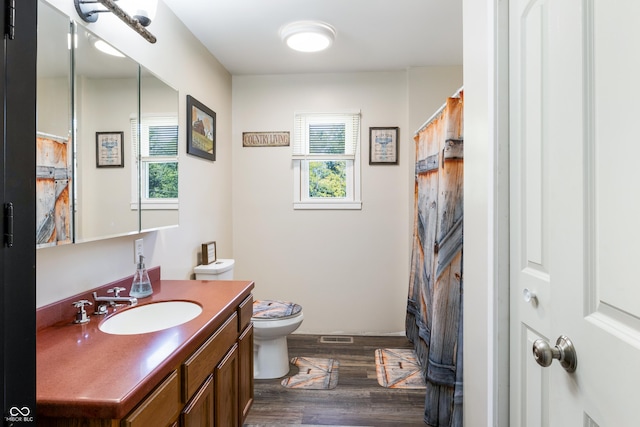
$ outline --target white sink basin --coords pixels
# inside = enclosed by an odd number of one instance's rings
[[[173,327],[182,324],[195,318],[202,312],[202,307],[196,303],[185,301],[168,301],[148,304],[134,307],[115,314],[105,320],[99,325],[99,329],[103,332],[111,334],[122,335],[129,335],[153,332]]]

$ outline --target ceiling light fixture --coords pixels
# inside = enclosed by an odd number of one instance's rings
[[[333,27],[323,22],[313,21],[299,21],[288,24],[280,30],[280,35],[283,40],[292,49],[303,52],[317,52],[326,49],[331,46],[335,38],[336,33]]]
[[[123,7],[120,7],[114,2],[118,0],[74,0],[74,5],[79,16],[86,22],[92,23],[97,21],[98,17],[98,13],[111,12],[144,38],[151,43],[155,43],[157,38],[144,27],[149,25],[154,17],[157,4],[157,0],[136,0],[135,3],[130,0],[119,0]],[[125,8],[133,11],[132,16],[125,11]],[[100,4],[105,8],[98,8]]]
[[[114,56],[124,58],[125,55],[101,39],[92,35],[92,34],[87,33],[87,38],[90,44],[98,50],[106,54]]]

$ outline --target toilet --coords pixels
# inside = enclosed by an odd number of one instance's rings
[[[289,371],[289,359],[287,343],[287,336],[297,330],[304,318],[301,306],[292,302],[271,300],[255,300],[253,304],[253,315],[252,320],[254,327],[254,379],[268,379],[284,377]],[[197,280],[233,280],[234,259],[219,259],[211,264],[195,266],[194,271]]]

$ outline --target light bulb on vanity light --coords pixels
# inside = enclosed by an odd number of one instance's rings
[[[155,18],[157,7],[157,0],[119,0],[119,6],[126,12],[134,18],[138,20],[142,26],[147,27]]]

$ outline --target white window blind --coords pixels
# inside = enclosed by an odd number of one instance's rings
[[[360,138],[360,113],[297,113],[295,117],[294,130],[293,159],[298,160],[318,158],[347,159],[353,160],[357,151]]]
[[[142,144],[138,144],[137,124],[137,118],[131,118],[131,132],[135,157],[137,158],[139,147],[141,157],[177,157],[177,152],[178,130],[177,117],[173,116],[148,116],[143,118],[140,127],[140,135]]]

